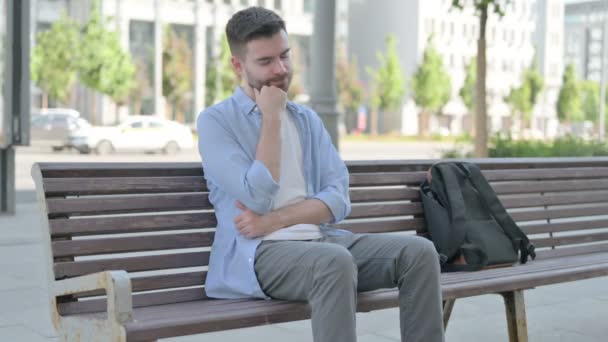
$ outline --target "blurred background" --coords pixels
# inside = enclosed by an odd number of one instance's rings
[[[320,114],[344,159],[388,159],[462,157],[589,156],[608,155],[604,140],[608,43],[608,0],[327,0],[0,0],[0,80],[2,84],[0,132],[0,204],[8,201],[15,188],[29,184],[29,168],[34,161],[81,160],[200,161],[196,149],[195,117],[205,108],[231,95],[239,81],[232,72],[224,28],[231,15],[248,6],[264,6],[277,12],[285,19],[291,40],[294,76],[289,95],[292,100],[311,106]]]

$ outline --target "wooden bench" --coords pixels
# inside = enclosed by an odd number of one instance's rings
[[[216,221],[199,163],[42,163],[34,166],[32,172],[37,187],[46,239],[52,319],[62,339],[78,341],[148,341],[162,338],[306,319],[311,315],[307,303],[270,300],[219,300],[206,298],[204,287],[206,272]],[[456,298],[500,293],[504,298],[511,341],[528,341],[523,291],[534,287],[608,275],[608,158],[561,158],[557,159],[496,159],[476,160],[509,211],[531,238],[537,247],[538,259],[523,265],[477,272],[443,274],[441,279],[446,325]],[[349,219],[337,226],[359,233],[402,232],[415,235],[425,225],[417,187],[423,179],[425,171],[433,161],[363,161],[349,162],[353,209]],[[359,294],[358,310],[364,312],[398,306],[396,289],[387,289]]]

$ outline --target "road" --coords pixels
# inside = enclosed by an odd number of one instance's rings
[[[201,162],[197,150],[182,151],[176,155],[132,153],[117,153],[105,156],[99,156],[94,154],[82,155],[75,152],[52,152],[48,149],[37,147],[18,147],[16,155],[16,178],[17,200],[19,202],[35,200],[34,189],[34,184],[30,174],[32,165],[37,162],[169,162]],[[395,159],[419,159],[440,158],[441,152],[455,147],[453,143],[424,142],[395,142],[343,141],[340,146],[340,152],[344,160]]]

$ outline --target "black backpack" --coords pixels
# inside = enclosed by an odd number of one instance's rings
[[[429,171],[430,178],[421,183],[420,189],[428,236],[433,242],[440,255],[443,271],[475,271],[487,266],[515,264],[518,260],[523,264],[530,258],[535,259],[534,247],[504,208],[477,165],[464,162],[441,162],[433,165]]]

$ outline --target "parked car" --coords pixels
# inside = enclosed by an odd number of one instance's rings
[[[130,151],[161,152],[167,154],[175,154],[184,149],[190,149],[194,147],[194,141],[192,133],[188,127],[177,122],[152,116],[132,116],[118,126],[91,126],[71,132],[69,136],[69,145],[75,148],[82,153],[94,152],[98,154],[107,154],[117,151]]]
[[[49,146],[55,151],[60,151],[70,146],[68,137],[72,133],[78,130],[85,129],[91,126],[89,122],[80,117],[79,112],[75,110],[66,108],[53,108],[49,109],[42,109],[31,114],[30,143],[33,146]]]

